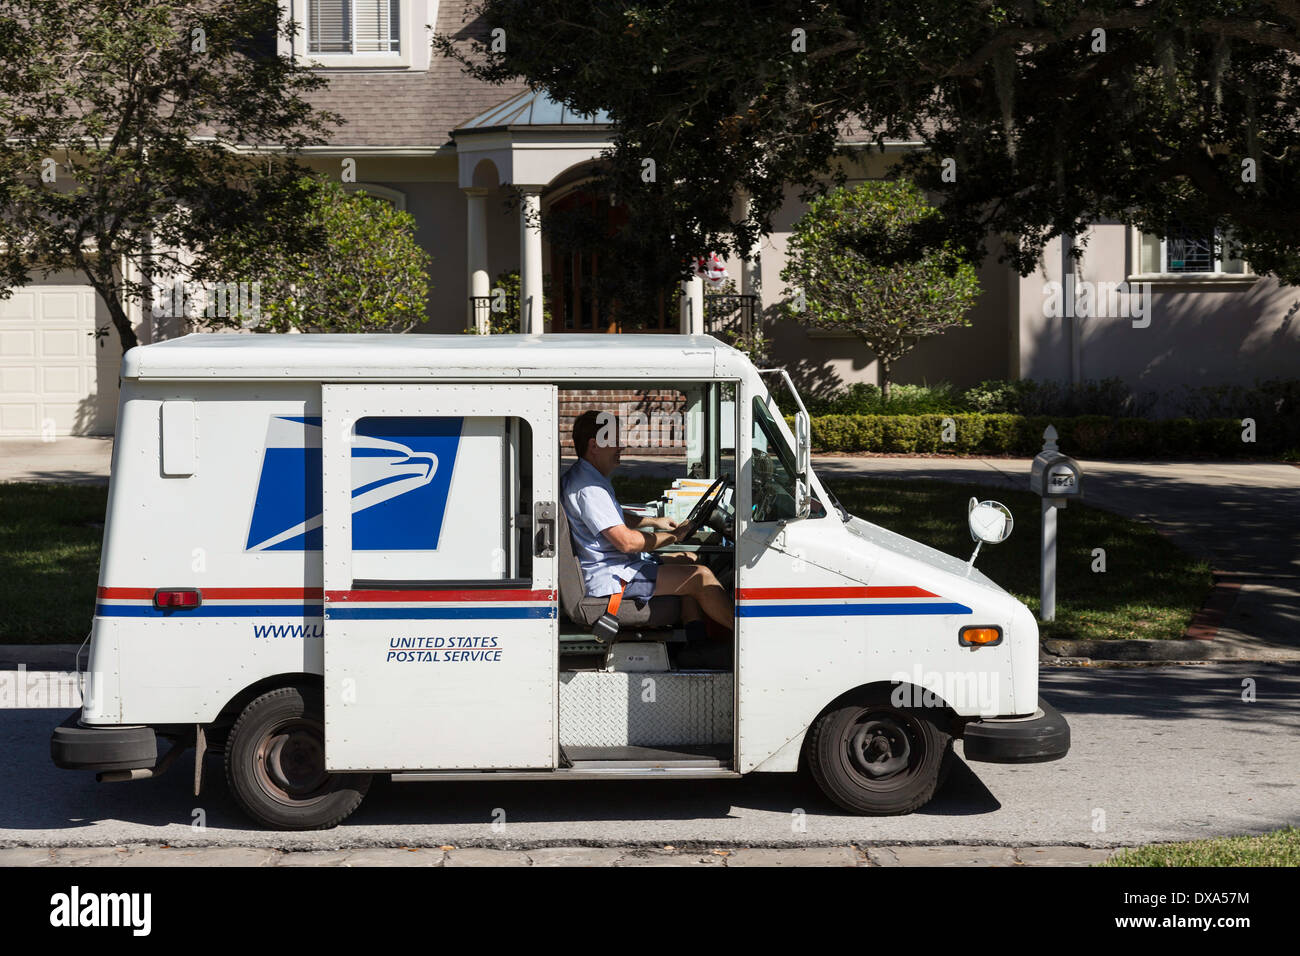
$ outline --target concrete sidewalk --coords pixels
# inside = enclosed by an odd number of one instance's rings
[[[612,847],[555,846],[526,849],[483,847],[377,847],[343,850],[297,851],[234,846],[182,848],[167,846],[135,846],[54,848],[24,847],[0,849],[0,867],[33,866],[133,867],[138,866],[223,866],[227,867],[302,866],[351,867],[378,866],[520,867],[699,866],[736,867],[1003,866],[1088,866],[1103,862],[1116,852],[1112,849],[1069,846],[863,846],[851,845],[819,847],[677,849],[673,846],[651,847],[634,846]]]
[[[107,483],[111,462],[113,439],[109,437],[74,437],[59,437],[49,442],[27,439],[0,439],[0,482],[31,481],[101,484]]]

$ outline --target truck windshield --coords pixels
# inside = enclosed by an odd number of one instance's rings
[[[753,424],[752,441],[753,459],[752,472],[753,520],[760,522],[792,518],[796,516],[794,456],[780,432],[763,397],[755,397],[753,401]]]

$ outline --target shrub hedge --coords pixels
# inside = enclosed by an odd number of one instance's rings
[[[824,415],[811,418],[813,447],[823,452],[923,453],[1034,455],[1042,448],[1044,429],[1050,424],[1056,427],[1062,452],[1081,457],[1152,458],[1234,458],[1281,457],[1293,460],[1300,456],[1300,425],[1267,428],[1257,422],[1254,442],[1243,441],[1244,428],[1240,419],[1178,419],[1154,420],[1100,416],[1055,417],[1002,414],[961,413],[949,415]]]

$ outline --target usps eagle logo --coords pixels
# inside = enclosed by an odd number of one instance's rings
[[[352,444],[351,500],[354,550],[432,550],[437,549],[462,423],[460,418],[366,418],[356,423]],[[312,551],[322,547],[321,420],[313,417],[273,416],[270,420],[246,546],[248,551]]]

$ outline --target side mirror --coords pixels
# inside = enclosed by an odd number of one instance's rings
[[[795,415],[795,466],[796,514],[801,518],[809,517],[811,508],[811,497],[808,478],[811,468],[811,436],[810,419],[807,413],[801,410]]]
[[[976,546],[967,564],[967,576],[969,576],[983,543],[996,544],[1000,543],[1010,536],[1014,523],[1011,513],[1007,507],[999,502],[993,501],[980,502],[977,498],[972,497],[969,501],[968,510],[968,522],[972,540],[976,542]]]
[[[980,502],[972,496],[968,508],[968,522],[972,540],[980,543],[999,544],[1011,535],[1014,525],[1014,521],[1010,511],[1005,505],[995,501]]]

